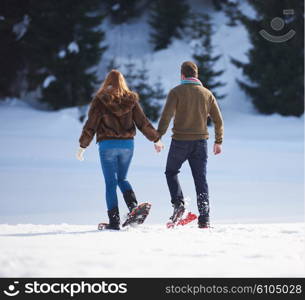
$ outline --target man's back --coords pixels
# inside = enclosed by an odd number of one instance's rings
[[[221,114],[215,98],[211,92],[203,86],[194,84],[181,84],[172,89],[169,93],[167,99],[159,124],[158,131],[162,135],[166,132],[171,118],[174,116],[173,138],[177,140],[191,140],[208,139],[209,136],[207,126],[207,119],[209,114],[215,124],[216,142],[221,144],[223,133],[223,123]]]
[[[184,206],[185,202],[181,186],[178,179],[178,175],[184,162],[188,161],[193,177],[196,190],[198,213],[198,228],[208,228],[210,225],[209,189],[206,177],[208,152],[207,141],[208,137],[207,122],[208,115],[210,116],[215,125],[215,141],[213,151],[215,155],[221,153],[221,146],[223,135],[223,123],[221,114],[215,98],[209,90],[203,87],[201,82],[198,78],[198,68],[196,64],[190,61],[182,62],[181,69],[181,85],[177,86],[170,91],[159,122],[158,131],[161,137],[165,133],[172,117],[174,117],[174,123],[172,139],[168,154],[165,173],[173,207],[173,214],[170,218],[171,224],[182,218],[185,210]],[[157,151],[162,146],[162,142],[161,145],[157,145]]]

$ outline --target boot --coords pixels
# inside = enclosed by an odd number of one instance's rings
[[[209,216],[201,216],[201,214],[198,218],[198,228],[210,228],[210,223]]]
[[[135,194],[133,190],[128,190],[123,193],[123,197],[130,212],[138,205]]]
[[[177,202],[173,204],[174,209],[173,214],[170,218],[170,220],[174,223],[178,221],[183,215],[185,211],[184,203],[182,202]]]
[[[202,193],[198,195],[197,200],[198,209],[199,213],[198,222],[198,227],[201,228],[208,228],[210,227],[210,223],[209,212],[210,212],[209,205],[209,198],[207,193]]]
[[[120,219],[118,207],[116,207],[108,211],[109,223],[110,224],[105,225],[105,229],[120,230]]]

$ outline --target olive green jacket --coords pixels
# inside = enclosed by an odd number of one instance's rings
[[[164,135],[167,130],[172,117],[174,117],[174,121],[172,130],[173,132],[172,138],[179,140],[191,140],[208,139],[209,135],[207,125],[208,115],[212,119],[215,129],[215,143],[221,144],[223,139],[224,130],[223,119],[216,100],[212,93],[203,86],[194,84],[182,84],[177,86],[170,91],[159,122],[158,129],[160,136]]]

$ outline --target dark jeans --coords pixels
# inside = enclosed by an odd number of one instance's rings
[[[107,209],[110,210],[118,206],[118,200],[116,191],[118,185],[122,193],[128,190],[132,190],[132,186],[130,184],[127,179],[127,175],[128,171],[133,155],[134,148],[133,147],[133,141],[127,140],[124,141],[118,140],[116,141],[111,141],[111,145],[109,146],[110,141],[102,142],[99,143],[99,151],[101,163],[102,168],[104,176],[106,188],[106,197]]]
[[[188,160],[192,173],[196,189],[197,197],[197,203],[200,216],[199,217],[199,221],[205,222],[209,221],[209,203],[208,186],[206,178],[207,154],[207,140],[184,141],[171,139],[172,140],[168,155],[166,168],[166,172],[165,172],[169,189],[171,196],[171,202],[176,205],[180,202],[184,203],[184,198],[178,178],[178,174],[183,163]]]

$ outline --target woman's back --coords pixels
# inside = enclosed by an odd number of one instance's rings
[[[139,98],[137,94],[129,90],[121,73],[115,70],[110,72],[108,76],[92,101],[89,112],[88,119],[83,129],[82,134],[79,140],[81,147],[86,148],[90,143],[96,132],[96,141],[98,142],[103,140],[116,139],[132,139],[136,133],[136,127],[151,141],[156,141],[159,139],[159,135],[146,117],[139,103]]]

